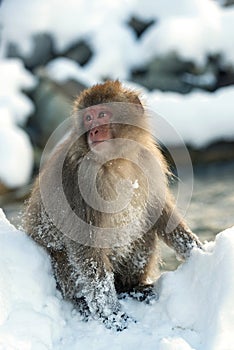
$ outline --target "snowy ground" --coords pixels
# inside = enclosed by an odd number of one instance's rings
[[[44,350],[48,349],[59,350],[107,349],[118,350],[124,349],[133,350],[137,348],[165,350],[232,350],[234,341],[233,329],[234,319],[233,297],[234,293],[234,227],[219,234],[214,242],[206,243],[206,252],[194,251],[190,259],[173,272],[168,272],[163,274],[158,285],[160,296],[159,300],[152,305],[147,305],[131,300],[122,301],[123,308],[139,322],[131,324],[128,329],[120,333],[115,333],[106,329],[96,321],[84,323],[72,308],[71,304],[64,302],[56,290],[49,259],[43,251],[34,244],[24,233],[17,230],[9,223],[1,211],[0,218],[0,244],[1,248],[0,263],[0,350]]]

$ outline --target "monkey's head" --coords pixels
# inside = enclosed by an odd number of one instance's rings
[[[83,130],[85,135],[86,141],[90,149],[95,151],[95,152],[107,147],[110,140],[117,138],[133,139],[136,140],[139,131],[142,137],[142,130],[138,130],[143,126],[144,130],[147,124],[143,106],[136,92],[126,88],[118,81],[106,81],[105,83],[96,85],[88,89],[84,90],[76,100],[74,106],[74,111],[78,118],[77,123],[79,130]]]

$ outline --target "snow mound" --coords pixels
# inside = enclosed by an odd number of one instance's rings
[[[33,75],[26,70],[20,60],[14,59],[0,59],[0,72],[2,87],[5,87],[0,90],[0,182],[3,182],[8,188],[13,188],[21,186],[28,182],[30,178],[33,165],[33,152],[29,137],[24,130],[19,127],[26,123],[28,117],[34,110],[34,106],[30,99],[21,91],[24,89],[32,89],[36,84],[36,80]]]
[[[186,144],[192,144],[197,147],[202,147],[218,139],[234,140],[234,122],[232,106],[232,102],[234,91],[234,87],[232,86],[220,89],[213,93],[205,92],[197,90],[186,95],[182,95],[178,93],[170,92],[164,92],[156,91],[146,93],[149,107],[161,115],[169,123],[174,127],[181,136],[183,140]],[[161,135],[162,138],[165,144],[173,145],[179,143],[176,131],[175,134]],[[159,129],[157,123],[157,118],[151,122],[155,132]],[[165,129],[161,128],[162,132],[163,133]]]
[[[10,111],[14,118],[15,123],[19,125],[23,125],[26,121],[28,117],[34,110],[34,106],[30,99],[22,92],[23,89],[28,90],[34,88],[36,84],[36,80],[34,76],[28,71],[24,67],[22,61],[17,59],[0,59],[0,69],[1,83],[3,88],[0,91],[0,104],[2,108],[6,108]]]
[[[48,76],[53,80],[58,82],[59,83],[63,83],[69,80],[69,79],[73,79],[83,83],[83,84],[88,86],[97,83],[90,75],[86,73],[84,69],[76,62],[68,58],[62,57],[54,59],[47,64],[46,69]]]
[[[7,108],[2,108],[0,105],[0,174],[0,181],[4,183],[7,187],[12,188],[19,187],[23,185],[29,181],[31,175],[33,163],[33,153],[31,144],[28,136],[25,131],[14,124],[13,116]]]
[[[139,322],[131,324],[128,329],[120,333],[116,333],[107,329],[96,321],[82,322],[79,316],[69,303],[63,301],[56,287],[51,268],[49,259],[45,252],[34,243],[22,232],[15,229],[7,220],[1,210],[0,215],[0,244],[1,248],[0,261],[0,350],[43,350],[47,349],[58,350],[67,349],[71,350],[80,349],[109,349],[110,345],[112,349],[134,349],[143,347],[148,350],[152,349],[165,350],[233,350],[234,337],[233,333],[234,315],[233,301],[234,289],[234,277],[232,272],[234,268],[234,227],[219,234],[215,242],[207,243],[204,252],[195,249],[189,260],[173,272],[167,272],[162,275],[157,285],[160,295],[159,300],[152,305],[147,305],[128,299],[121,302],[124,309]]]

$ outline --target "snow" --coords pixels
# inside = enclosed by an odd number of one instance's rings
[[[86,86],[89,86],[94,84],[97,82],[91,75],[86,73],[84,69],[77,63],[70,59],[64,57],[60,57],[53,60],[48,63],[45,68],[47,73],[50,78],[59,83],[64,83],[72,79],[82,83]]]
[[[134,350],[138,347],[143,347],[148,350],[152,349],[167,350],[232,350],[234,338],[233,334],[234,314],[233,302],[234,288],[234,277],[232,273],[234,266],[234,227],[226,230],[217,235],[216,241],[205,244],[205,251],[194,250],[191,257],[175,271],[164,273],[159,280],[157,287],[159,294],[159,300],[152,305],[148,305],[129,299],[121,301],[123,309],[137,320],[137,323],[132,323],[127,330],[118,333],[105,329],[103,325],[96,321],[83,322],[70,303],[63,301],[56,287],[51,268],[50,261],[46,253],[26,236],[24,232],[16,230],[7,220],[1,210],[0,215],[0,244],[1,248],[0,263],[0,350],[37,350],[88,349],[103,350],[111,348],[115,350],[124,349]]]
[[[33,153],[31,144],[28,135],[14,123],[12,115],[8,109],[0,106],[0,182],[4,183],[7,187],[12,188],[19,187],[23,185],[29,181],[31,176],[32,169],[33,163]]]
[[[147,61],[156,55],[162,55],[173,51],[185,60],[195,60],[197,64],[203,65],[208,54],[214,54],[221,53],[225,63],[233,63],[233,47],[230,51],[231,40],[230,39],[230,32],[234,15],[234,10],[230,9],[226,10],[220,9],[216,3],[212,1],[187,1],[187,6],[184,6],[186,1],[177,1],[173,3],[180,3],[179,11],[172,6],[171,13],[168,4],[164,3],[165,9],[168,9],[167,14],[163,12],[163,17],[159,16],[159,22],[150,28],[143,37],[141,50],[145,53],[145,59]]]
[[[56,52],[62,52],[79,39],[84,39],[88,41],[95,52],[96,56],[90,65],[90,72],[97,74],[100,79],[107,75],[113,78],[127,78],[129,66],[143,64],[154,55],[160,55],[175,50],[182,58],[195,60],[199,64],[204,63],[207,54],[220,53],[223,57],[225,63],[234,65],[234,49],[230,35],[233,31],[234,15],[234,9],[229,7],[225,9],[212,0],[180,0],[155,2],[148,0],[143,2],[138,0],[111,2],[104,0],[97,1],[69,0],[69,6],[62,0],[56,1],[56,12],[54,8],[54,0],[37,0],[29,2],[25,0],[18,1],[14,0],[9,0],[2,3],[1,20],[3,28],[3,38],[6,47],[9,41],[15,43],[19,48],[23,55],[28,56],[33,49],[32,37],[38,33],[51,33],[54,40]],[[137,40],[131,28],[127,26],[127,22],[134,15],[144,20],[157,19],[156,23],[143,35],[143,39]],[[10,20],[14,12],[14,21]],[[22,20],[27,17],[27,21]]]
[[[184,60],[190,60],[198,65],[204,65],[209,54],[219,54],[223,65],[234,66],[234,47],[232,38],[234,21],[234,7],[222,7],[219,3],[212,0],[173,0],[158,1],[122,0],[117,2],[102,0],[98,1],[94,0],[69,0],[69,6],[62,0],[56,1],[56,11],[54,11],[55,2],[51,0],[19,1],[9,0],[2,3],[1,10],[2,39],[1,46],[2,56],[4,57],[8,44],[13,42],[17,45],[23,56],[28,56],[33,50],[33,36],[39,33],[49,33],[54,41],[54,50],[61,55],[67,48],[81,39],[86,41],[94,52],[91,60],[83,67],[70,59],[62,57],[57,58],[48,63],[45,68],[49,77],[60,83],[65,82],[69,79],[74,79],[83,83],[88,86],[98,82],[104,78],[117,78],[123,80],[129,85],[128,81],[130,70],[143,65],[153,57],[159,56],[174,51]],[[150,108],[163,117],[176,130],[174,135],[163,135],[164,143],[178,143],[177,131],[186,142],[201,147],[215,140],[224,138],[233,140],[234,134],[232,103],[233,88],[225,88],[211,94],[206,92],[194,91],[187,95],[155,91],[149,92],[145,89],[144,94]],[[20,90],[35,87],[35,79],[32,74],[25,70],[21,61],[13,59],[0,59],[0,74],[3,88],[0,92],[0,106],[7,109],[17,125],[23,125],[34,108],[32,103]],[[139,39],[127,24],[132,16],[136,16],[144,21],[154,19],[155,23],[148,28]],[[195,81],[201,85],[213,83],[215,76],[208,72],[202,76],[185,75],[184,80],[191,82]],[[153,122],[154,130],[158,131],[156,118]],[[14,13],[14,21],[11,20]]]
[[[0,59],[0,67],[1,85],[2,87],[0,91],[0,106],[9,109],[14,118],[16,124],[22,125],[26,122],[27,118],[34,110],[34,106],[30,99],[24,95],[21,91],[23,89],[28,90],[33,88],[36,84],[36,80],[34,76],[25,69],[21,60],[17,59]]]
[[[151,122],[154,129],[154,133],[158,134],[159,139],[161,138],[164,144],[169,145],[179,144],[182,139],[184,143],[193,145],[197,147],[202,147],[218,139],[234,140],[234,120],[233,105],[234,87],[227,87],[218,90],[213,93],[198,91],[194,91],[189,94],[185,95],[169,92],[163,93],[159,91],[154,91],[150,93],[146,93],[147,102],[149,109],[153,115]],[[158,119],[156,115],[157,112],[166,123],[161,129],[164,134],[160,136],[160,129],[158,132]],[[165,133],[166,124],[171,125],[175,133]]]
[[[2,182],[8,187],[13,188],[23,185],[29,181],[31,174],[33,163],[32,147],[28,136],[24,130],[19,127],[25,124],[27,119],[34,109],[33,102],[20,91],[23,89],[30,89],[34,87],[36,83],[36,80],[31,73],[25,70],[21,61],[16,59],[10,59],[8,60],[0,59],[0,72],[2,89],[0,91],[0,182]]]

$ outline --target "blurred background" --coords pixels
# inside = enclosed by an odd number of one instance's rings
[[[0,6],[0,205],[12,223],[19,224],[24,201],[27,199],[34,179],[39,169],[41,155],[48,139],[55,128],[71,114],[72,101],[84,88],[107,79],[119,79],[127,85],[140,90],[148,107],[165,118],[181,136],[189,151],[193,163],[194,179],[194,190],[190,205],[186,214],[186,219],[194,232],[203,240],[211,240],[220,231],[234,224],[233,208],[234,204],[234,0],[121,0],[117,1],[99,0],[20,0],[2,0]],[[179,151],[183,144],[169,135],[164,135],[163,147],[169,159],[171,159],[166,147]],[[175,268],[175,261],[171,253],[164,251],[165,255],[169,254],[165,268]],[[157,131],[157,124],[152,120],[152,129]]]

